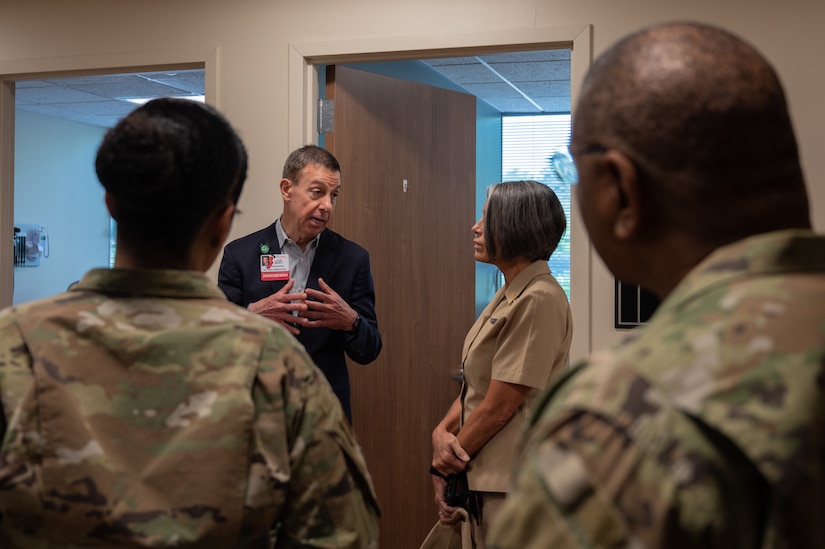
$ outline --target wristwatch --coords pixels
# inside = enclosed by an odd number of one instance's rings
[[[350,333],[356,333],[360,325],[362,318],[359,314],[351,327]]]

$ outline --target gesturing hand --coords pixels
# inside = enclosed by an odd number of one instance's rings
[[[306,293],[309,298],[306,302],[307,308],[298,314],[309,321],[304,326],[311,327],[324,327],[344,331],[350,331],[358,315],[324,280],[320,277],[318,281],[321,291],[307,288]]]
[[[307,310],[306,302],[307,298],[307,293],[288,293],[294,285],[294,279],[290,279],[279,291],[248,306],[248,310],[271,319],[282,325],[293,335],[297,335],[301,332],[298,326],[306,326],[308,322],[301,314]],[[299,316],[294,316],[293,311],[297,311]]]

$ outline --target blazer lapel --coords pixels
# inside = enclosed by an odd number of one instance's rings
[[[328,230],[324,230],[320,237],[315,255],[310,270],[307,283],[307,287],[319,290],[318,278],[323,278],[330,284],[329,276],[335,257],[334,249],[337,247],[337,240],[332,232]]]

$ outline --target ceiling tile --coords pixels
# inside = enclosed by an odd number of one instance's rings
[[[79,103],[68,103],[61,105],[52,105],[57,108],[63,108],[71,113],[89,115],[105,115],[103,116],[115,115],[119,117],[123,117],[139,106],[139,105],[125,101],[114,101]]]
[[[47,87],[53,85],[50,82],[42,80],[21,80],[16,82],[16,89],[19,90],[25,88],[43,87]]]
[[[76,89],[63,86],[51,85],[41,87],[35,87],[23,88],[16,91],[16,95],[27,102],[42,104],[62,104],[74,102],[83,102],[106,101],[107,98]]]
[[[463,85],[467,90],[473,94],[486,99],[490,98],[494,99],[503,98],[523,98],[523,95],[506,82],[499,82],[497,83],[490,83],[468,84]]]
[[[110,115],[90,115],[74,114],[68,119],[81,123],[110,128],[117,124],[121,120],[122,116]]]
[[[179,95],[191,95],[190,92],[151,81],[135,77],[126,82],[120,83],[112,83],[86,84],[75,86],[75,88],[93,94],[109,98],[134,98],[161,97]]]
[[[33,104],[27,104],[23,105],[17,104],[15,108],[25,111],[32,112],[55,117],[69,119],[70,113],[63,108],[59,108],[51,105]],[[62,107],[62,105],[58,106]]]
[[[493,106],[503,113],[534,114],[538,114],[542,112],[531,103],[523,98],[495,98]]]
[[[64,77],[42,80],[54,85],[58,85],[67,87],[71,87],[83,85],[109,83],[125,83],[137,76],[132,73],[122,73],[118,74],[107,74],[69,77]]]
[[[479,62],[472,64],[465,64],[440,66],[436,69],[446,77],[460,85],[480,83],[493,83],[502,82],[502,79]]]
[[[530,51],[497,53],[478,56],[489,62],[530,62],[553,61],[565,61],[569,62],[571,58],[571,50],[567,48],[559,48],[561,49]]]
[[[534,101],[541,107],[543,112],[548,113],[556,113],[561,114],[566,113],[570,113],[570,98],[569,97],[533,97]]]
[[[536,81],[534,82],[519,82],[515,85],[527,95],[533,98],[544,97],[566,97],[569,102],[570,90],[570,86],[569,81]]]
[[[460,64],[469,64],[480,63],[476,57],[455,57],[453,58],[442,58],[422,59],[423,62],[432,66],[444,66]]]
[[[513,82],[530,81],[540,81],[557,80],[570,82],[570,66],[568,62],[560,61],[543,61],[541,62],[533,62],[527,63],[523,62],[513,63],[490,63],[491,67],[505,78]]]
[[[205,80],[204,71],[200,70],[194,70],[190,71],[167,72],[161,73],[144,73],[140,75],[143,78],[197,95],[204,95],[205,85]]]

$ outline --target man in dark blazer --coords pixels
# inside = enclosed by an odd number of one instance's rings
[[[285,163],[280,188],[284,204],[283,215],[268,227],[236,240],[225,246],[217,283],[229,300],[284,325],[302,344],[329,381],[351,422],[350,386],[345,354],[357,363],[368,364],[377,358],[382,346],[374,308],[375,295],[368,251],[327,228],[341,187],[341,169],[333,155],[320,147],[308,145],[292,152]]]

